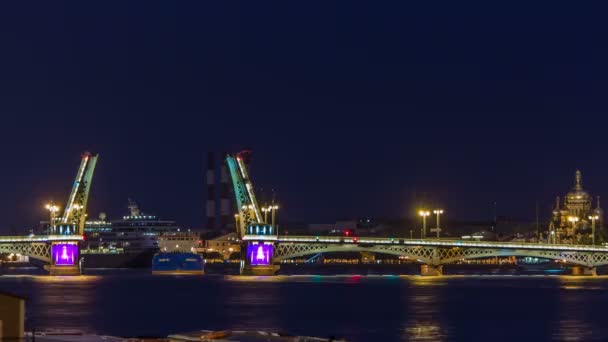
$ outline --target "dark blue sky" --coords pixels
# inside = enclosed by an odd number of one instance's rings
[[[554,195],[562,195],[571,187],[575,168],[582,169],[584,185],[594,194],[608,194],[606,147],[608,53],[606,11],[585,3],[512,5],[484,4],[332,1],[286,2],[115,2],[90,2],[1,3],[0,7],[0,159],[0,231],[28,226],[47,216],[41,206],[49,197],[64,203],[83,150],[101,153],[89,208],[94,217],[101,209],[116,217],[125,213],[127,196],[135,197],[146,211],[196,227],[202,227],[205,195],[203,162],[208,150],[236,151],[245,146],[254,150],[253,175],[256,186],[275,187],[280,195],[283,220],[303,222],[330,222],[336,218],[367,215],[397,217],[411,215],[413,193],[426,193],[439,201],[452,218],[490,218],[492,201],[497,200],[499,214],[525,219],[534,217],[534,201],[538,199],[544,212],[552,206]]]

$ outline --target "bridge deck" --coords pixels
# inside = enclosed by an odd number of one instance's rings
[[[74,240],[82,241],[84,240],[83,236],[79,235],[32,235],[30,236],[0,236],[0,243],[36,243],[58,241],[76,241]]]
[[[374,237],[357,237],[356,240],[352,237],[326,236],[289,236],[281,235],[277,236],[249,235],[245,235],[242,240],[249,241],[268,241],[294,243],[311,243],[334,244],[363,244],[386,245],[401,245],[418,246],[441,247],[449,248],[454,247],[477,248],[514,249],[544,250],[580,252],[591,252],[608,253],[608,246],[602,246],[534,243],[512,242],[478,241],[433,239],[388,238]]]

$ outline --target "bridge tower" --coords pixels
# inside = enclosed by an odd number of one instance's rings
[[[264,221],[261,211],[256,198],[252,182],[251,181],[244,160],[245,155],[249,151],[245,151],[236,154],[235,156],[228,154],[226,160],[234,188],[237,212],[236,217],[238,222],[237,231],[238,238],[243,241],[244,252],[241,273],[249,275],[274,275],[279,268],[273,264],[273,258],[275,243],[277,239],[277,233],[276,228]]]
[[[58,219],[58,224],[51,223],[50,234],[66,236],[74,236],[74,240],[64,239],[60,241],[51,241],[50,256],[51,263],[49,269],[50,275],[77,275],[81,274],[80,263],[80,247],[79,243],[82,239],[84,235],[84,229],[87,213],[86,209],[94,170],[99,156],[86,152],[82,156],[80,165],[63,213]]]

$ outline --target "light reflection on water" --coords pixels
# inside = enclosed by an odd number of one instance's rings
[[[405,322],[403,339],[410,341],[443,341],[447,335],[446,327],[442,327],[437,314],[439,310],[438,296],[434,295],[414,294],[409,296],[408,308],[415,313]]]
[[[27,297],[27,324],[29,328],[73,328],[96,333],[126,336],[147,335],[163,336],[172,333],[203,329],[266,329],[321,336],[342,336],[354,341],[469,341],[558,340],[563,341],[608,340],[608,328],[604,322],[604,308],[608,307],[608,277],[532,276],[456,276],[436,277],[402,276],[282,276],[274,277],[206,276],[202,277],[152,276],[143,274],[67,277],[31,276],[0,276],[0,290],[12,292]]]

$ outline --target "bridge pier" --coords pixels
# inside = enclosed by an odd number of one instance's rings
[[[597,274],[596,267],[592,267],[580,266],[577,265],[572,267],[572,275],[575,276],[597,276]]]
[[[256,276],[274,276],[281,266],[277,265],[261,266],[256,266],[246,265],[245,266],[241,271],[241,275]]]
[[[62,241],[60,242],[52,242],[51,247],[51,264],[48,270],[51,276],[73,276],[82,274],[78,263],[79,257],[79,241]]]
[[[281,266],[273,264],[274,243],[270,242],[254,241],[249,241],[247,244],[244,265],[241,269],[241,275],[266,276],[274,276],[276,273]]]
[[[424,264],[420,266],[420,275],[423,276],[442,276],[443,274],[443,266],[441,265],[432,265]]]

